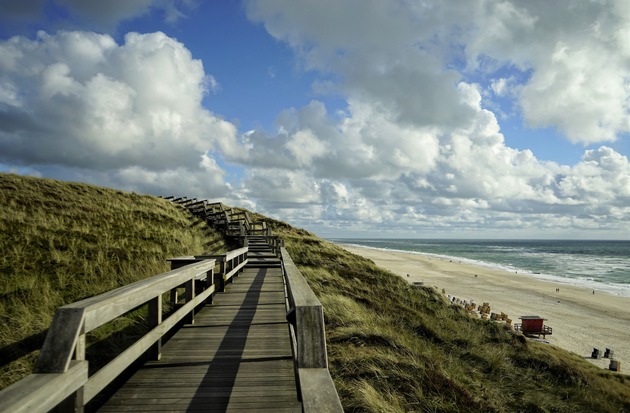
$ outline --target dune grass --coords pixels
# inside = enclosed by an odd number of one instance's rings
[[[0,289],[0,389],[30,373],[55,309],[60,306],[166,271],[169,267],[165,259],[169,257],[207,252],[218,253],[227,249],[223,237],[216,231],[192,219],[189,215],[166,200],[87,185],[12,175],[0,174]],[[143,317],[141,311],[134,315],[123,317],[91,334],[89,338],[92,342],[99,342],[112,335],[131,335]]]
[[[287,249],[324,306],[330,368],[346,412],[630,412],[630,377],[600,369],[575,355],[554,347],[528,341],[497,323],[471,318],[458,306],[453,306],[435,289],[411,287],[401,278],[304,230],[252,213],[254,220],[264,219],[286,242]],[[214,253],[229,249],[221,237],[164,200],[84,185],[4,175],[0,175],[0,301],[0,348],[3,364],[0,381],[3,386],[30,372],[30,365],[56,307],[166,270],[165,257],[185,254]],[[122,341],[136,329],[141,329],[143,313],[119,318],[110,329],[95,334],[92,347],[97,349],[108,336]]]
[[[270,221],[275,231],[285,238],[287,249],[324,306],[330,368],[345,409],[352,412],[630,412],[630,377],[601,369],[562,349],[526,340],[501,324],[469,317],[460,306],[453,306],[436,289],[413,287],[396,275],[374,265],[370,260],[354,255],[331,243],[277,221]]]

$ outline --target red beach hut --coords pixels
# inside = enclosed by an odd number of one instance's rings
[[[546,319],[540,317],[536,315],[537,316],[523,316],[519,317],[522,322],[521,324],[515,324],[515,330],[520,331],[526,335],[531,334],[531,335],[535,334],[539,336],[542,335],[544,339],[546,335],[552,335],[552,328],[543,324]]]

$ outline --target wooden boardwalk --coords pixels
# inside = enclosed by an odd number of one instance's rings
[[[99,409],[103,412],[146,412],[241,411],[302,412],[302,406],[298,399],[293,358],[286,314],[286,295],[280,262],[267,247],[252,241],[248,258],[248,263],[243,272],[223,292],[215,295],[212,304],[208,304],[196,315],[194,324],[185,325],[163,346],[160,360],[146,363]]]

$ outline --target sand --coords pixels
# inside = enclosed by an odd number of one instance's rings
[[[616,360],[620,362],[622,374],[630,370],[630,298],[606,293],[568,284],[562,284],[539,279],[531,275],[514,273],[421,254],[385,251],[370,248],[342,245],[348,251],[372,260],[379,266],[385,268],[402,277],[409,282],[422,282],[427,286],[436,287],[439,291],[462,300],[472,301],[477,304],[488,302],[493,313],[505,312],[515,323],[520,323],[519,316],[536,315],[546,318],[545,324],[552,327],[554,333],[545,337],[549,343],[570,351],[603,368],[608,368],[610,360],[602,358],[597,360],[590,357],[594,347],[600,349],[602,356],[606,348],[612,349]]]

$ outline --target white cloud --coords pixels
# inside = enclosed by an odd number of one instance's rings
[[[504,234],[541,229],[554,234],[571,227],[625,233],[630,229],[630,169],[627,158],[607,146],[585,151],[581,161],[569,167],[539,160],[532,151],[509,148],[496,116],[508,100],[531,127],[556,127],[571,143],[588,144],[618,140],[630,131],[630,81],[628,77],[630,6],[622,0],[587,2],[533,0],[525,2],[503,0],[424,2],[365,0],[246,1],[248,18],[264,24],[270,35],[288,44],[299,58],[299,68],[323,75],[311,86],[322,98],[278,114],[275,134],[256,129],[238,135],[235,126],[202,108],[203,95],[219,90],[220,85],[181,43],[161,33],[127,35],[121,45],[108,36],[84,32],[41,33],[34,41],[19,36],[0,43],[0,163],[70,169],[94,182],[140,191],[220,198],[300,225],[390,232],[394,234],[444,233],[454,227],[464,231]],[[176,7],[169,18],[177,18],[180,2],[147,1],[104,12],[103,23],[135,17],[152,7]],[[225,182],[230,176],[222,162],[238,163],[246,170],[233,186]],[[332,115],[325,103],[328,94],[344,99],[347,106]],[[77,13],[90,13],[108,5],[76,5],[74,0],[65,1]]]
[[[245,2],[249,19],[263,23],[270,34],[291,46],[305,69],[335,75],[312,85],[319,93],[342,92],[348,105],[342,116],[330,117],[322,103],[313,102],[303,109],[287,111],[278,118],[283,134],[256,141],[249,150],[300,141],[295,136],[308,136],[313,144],[294,144],[292,154],[280,154],[284,161],[275,165],[293,173],[299,169],[313,178],[322,208],[308,209],[309,217],[326,217],[332,227],[341,222],[348,226],[371,223],[371,228],[448,228],[452,226],[470,230],[489,229],[596,227],[602,229],[629,228],[622,215],[629,212],[627,159],[608,147],[585,152],[583,161],[572,167],[562,167],[552,162],[541,162],[531,151],[508,148],[495,114],[488,109],[499,107],[492,99],[512,99],[527,123],[534,127],[556,127],[569,141],[584,144],[611,141],[630,131],[630,89],[627,41],[629,8],[624,1],[580,2],[506,1],[456,2],[306,1],[272,0],[264,2]],[[481,86],[463,80],[469,76],[487,83],[489,91],[482,102]],[[370,210],[375,216],[349,213]],[[286,200],[277,193],[276,205]]]
[[[452,69],[466,60],[466,69],[491,73],[502,68],[516,67],[532,73],[520,86],[512,79],[499,79],[493,86],[498,96],[507,96],[506,83],[513,88],[525,119],[531,127],[555,127],[572,142],[588,144],[615,140],[620,134],[630,132],[630,79],[628,75],[630,11],[625,0],[612,0],[596,2],[546,1],[521,2],[490,0],[478,2],[432,2],[417,4],[400,1],[385,2],[377,1],[305,1],[297,3],[286,0],[247,2],[247,10],[250,18],[264,23],[270,34],[289,43],[302,57],[307,69],[336,72],[343,81],[338,85],[352,98],[369,101],[387,109],[401,121],[425,126],[429,124],[441,126],[465,122],[472,115],[457,97],[455,88],[465,74]]]
[[[503,97],[504,96],[508,96],[513,93],[512,90],[514,86],[515,79],[512,77],[508,77],[510,78],[505,78],[493,79],[490,86],[493,93],[497,96]]]
[[[316,157],[321,157],[327,153],[327,145],[316,137],[310,130],[306,129],[307,130],[301,130],[296,133],[287,141],[286,146],[300,166],[307,166],[311,164]]]
[[[517,150],[507,146],[494,115],[481,107],[481,97],[478,86],[462,83],[458,87],[461,98],[475,113],[468,123],[456,128],[420,128],[394,122],[385,113],[377,111],[366,102],[351,103],[346,116],[335,120],[327,115],[321,103],[314,102],[300,111],[290,111],[283,114],[281,132],[275,137],[260,136],[257,141],[249,141],[250,161],[266,147],[265,158],[274,154],[271,148],[292,147],[281,156],[285,160],[272,169],[258,163],[243,184],[247,199],[255,199],[257,209],[302,226],[319,225],[330,230],[369,228],[394,234],[413,230],[446,231],[454,227],[464,231],[529,231],[536,227],[558,230],[566,225],[585,229],[595,225],[601,229],[627,226],[623,213],[630,213],[630,171],[626,158],[607,147],[585,152],[583,161],[573,167],[562,167],[552,162],[540,162],[530,150]],[[575,217],[568,225],[565,217]]]
[[[291,206],[294,207],[301,207],[310,204],[316,204],[320,203],[320,198],[319,194],[320,190],[318,181],[302,171],[290,171],[282,169],[264,168],[251,168],[247,173],[243,185],[243,190],[248,198],[253,199],[266,210]]]
[[[54,35],[40,32],[35,40],[16,37],[0,43],[0,114],[10,121],[0,124],[0,161],[17,165],[24,164],[56,165],[113,172],[121,179],[131,182],[135,173],[139,182],[149,182],[147,176],[154,176],[181,169],[198,170],[201,160],[207,165],[208,153],[220,153],[230,156],[238,152],[235,127],[204,109],[200,104],[207,89],[207,76],[200,61],[194,59],[183,45],[161,33],[145,34],[131,33],[125,36],[125,42],[119,46],[110,36],[84,32],[60,32]]]
[[[627,62],[630,57],[628,30],[630,26],[630,12],[627,1],[619,0],[581,2],[561,1],[551,2],[531,1],[525,2],[487,1],[474,15],[477,28],[466,45],[469,61],[477,65],[485,56],[495,60],[494,67],[514,65],[532,72],[531,78],[522,85],[518,98],[525,120],[533,127],[555,127],[572,142],[587,144],[616,140],[621,134],[630,132],[630,67]]]
[[[554,126],[564,133],[571,142],[587,144],[606,141],[614,141],[619,133],[630,132],[630,100],[630,88],[629,65],[621,63],[629,58],[621,59],[614,54],[602,54],[594,49],[575,48],[559,42],[553,50],[551,60],[541,63],[530,81],[523,89],[521,103],[527,121],[534,126]]]
[[[161,195],[209,197],[210,193],[213,198],[220,198],[230,194],[231,188],[224,181],[226,173],[213,159],[204,154],[197,168],[183,166],[158,171],[148,170],[138,166],[130,166],[116,171],[111,175],[111,180],[109,184],[118,187],[122,187],[127,190]]]

